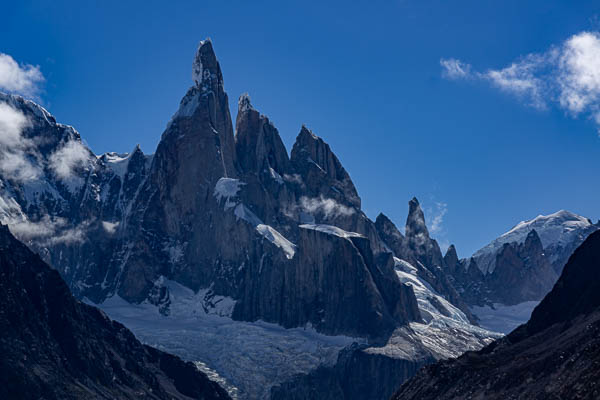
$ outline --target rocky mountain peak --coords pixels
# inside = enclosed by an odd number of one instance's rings
[[[268,176],[282,183],[282,175],[289,170],[289,159],[286,148],[281,139],[278,131],[266,116],[260,114],[252,105],[249,94],[245,93],[240,96],[238,103],[238,112],[236,120],[236,135],[235,139],[237,160],[238,165],[243,172],[266,172]]]
[[[406,237],[426,239],[429,239],[429,233],[426,224],[424,214],[418,201],[416,197],[413,197],[409,202],[409,211],[406,223],[405,233]]]
[[[239,97],[238,102],[238,114],[248,112],[252,110],[256,111],[253,106],[252,106],[250,97],[248,93],[244,93]]]
[[[192,74],[192,78],[196,85],[198,87],[205,91],[212,89],[214,90],[214,85],[223,85],[223,79],[220,67],[213,49],[212,43],[210,39],[200,41],[193,63]]]
[[[447,266],[453,268],[456,266],[459,261],[459,260],[455,246],[453,244],[448,247],[448,248],[445,255],[444,256],[444,261]]]
[[[319,195],[326,194],[330,197],[337,197],[332,193],[324,193],[326,184],[328,192],[331,190],[342,195],[339,199],[359,209],[361,202],[356,189],[349,175],[346,171],[337,157],[332,151],[329,145],[305,126],[303,125],[292,148],[290,160],[297,170],[306,177],[314,195]],[[325,178],[330,182],[324,182]]]

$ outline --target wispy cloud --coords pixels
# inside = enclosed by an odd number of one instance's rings
[[[40,67],[27,64],[18,64],[9,54],[0,53],[0,89],[12,93],[20,94],[26,97],[35,97],[39,94],[40,88],[40,84],[44,81],[44,77],[39,68]]]
[[[446,251],[450,244],[447,238],[447,232],[444,225],[446,215],[448,211],[448,207],[447,203],[432,200],[432,205],[425,208],[424,212],[429,232],[437,241],[443,253]]]
[[[310,214],[314,214],[321,213],[326,218],[344,215],[345,216],[353,214],[355,211],[351,208],[343,205],[330,198],[326,198],[322,196],[318,198],[309,198],[304,196],[300,198],[300,204],[303,211]]]
[[[443,233],[443,226],[444,218],[447,213],[448,209],[447,204],[442,202],[436,202],[433,208],[429,209],[427,214],[430,214],[430,219],[429,230],[431,234],[436,235]]]
[[[464,63],[457,59],[451,58],[449,59],[441,59],[440,64],[443,69],[443,75],[448,78],[451,79],[467,78],[467,77],[471,76],[471,65]]]
[[[487,70],[482,72],[476,71],[468,64],[456,59],[441,59],[442,76],[451,79],[462,79],[483,80],[504,91],[514,95],[530,106],[540,109],[544,109],[553,106],[563,110],[572,117],[585,116],[593,120],[600,131],[600,32],[581,32],[542,53],[533,53],[525,55],[504,68]]]
[[[79,243],[83,241],[90,223],[84,222],[75,226],[71,226],[65,218],[44,216],[43,218],[35,222],[24,219],[7,220],[3,222],[8,224],[11,231],[17,238],[26,242],[32,241],[41,246]]]

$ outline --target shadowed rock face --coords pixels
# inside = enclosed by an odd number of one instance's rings
[[[491,301],[510,305],[525,301],[540,299],[550,290],[558,277],[544,253],[542,244],[536,231],[532,230],[528,235],[524,243],[520,244],[506,244],[497,256],[495,269],[486,279],[488,287],[493,288]]]
[[[446,255],[450,278],[468,303],[474,305],[482,305],[498,303],[512,305],[528,301],[538,300],[548,293],[556,281],[558,277],[536,231],[532,230],[528,234],[523,243],[516,242],[506,243],[498,250],[494,264],[495,268],[492,272],[485,274],[478,268],[475,259],[465,260],[459,260],[450,254]]]
[[[56,271],[47,266],[41,259],[13,237],[5,226],[0,226],[0,326],[3,332],[0,341],[2,356],[0,363],[0,397],[27,399],[70,399],[83,398],[98,399],[115,398],[132,399],[136,398],[157,399],[230,399],[225,391],[217,384],[211,381],[192,364],[184,362],[176,357],[142,344],[122,325],[109,319],[100,310],[79,302],[72,297],[67,286]]]
[[[600,231],[592,234],[572,255],[553,289],[534,310],[530,320],[507,336],[478,352],[470,352],[454,360],[444,361],[424,368],[412,379],[402,386],[394,399],[505,399],[509,398],[550,399],[574,398],[581,399],[597,399],[600,393],[597,383],[600,378],[600,371],[597,367],[600,360]]]
[[[411,360],[394,358],[379,354],[373,354],[357,348],[348,348],[341,352],[334,367],[321,367],[309,374],[275,387],[271,391],[271,400],[305,400],[314,399],[337,400],[371,400],[388,399],[393,393],[397,381],[407,379],[414,375],[419,368],[427,363],[433,362],[433,359],[419,359]]]

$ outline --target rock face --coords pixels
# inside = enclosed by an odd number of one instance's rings
[[[564,398],[593,399],[600,397],[600,390],[597,386],[600,373],[597,367],[600,358],[600,232],[592,233],[572,255],[553,289],[534,310],[530,320],[507,336],[478,352],[468,353],[454,360],[445,361],[424,368],[417,375],[402,386],[394,398],[399,399],[472,399],[476,398],[497,399],[515,398],[544,399]]]
[[[3,355],[0,364],[0,398],[40,399],[116,398],[179,399],[229,399],[227,393],[217,384],[211,381],[192,364],[184,362],[176,357],[142,344],[122,325],[109,319],[100,310],[79,302],[72,297],[66,284],[58,274],[11,235],[6,226],[0,226],[0,324],[3,333],[0,339],[0,350]]]
[[[145,156],[138,147],[128,155],[109,153],[96,158],[81,142],[79,135],[71,128],[56,123],[53,117],[40,107],[15,96],[3,95],[2,99],[31,122],[20,132],[31,140],[30,148],[42,173],[34,180],[22,181],[3,175],[4,223],[61,272],[76,295],[98,303],[115,294],[132,303],[147,301],[157,305],[162,313],[169,313],[170,295],[162,279],[173,280],[195,291],[209,287],[214,294],[234,299],[233,318],[249,321],[262,320],[292,327],[311,325],[320,332],[384,340],[397,326],[420,319],[412,289],[401,283],[395,274],[391,257],[382,257],[386,249],[373,224],[360,209],[360,198],[349,176],[326,142],[303,126],[289,156],[272,122],[253,108],[246,94],[239,99],[235,137],[221,71],[210,41],[201,42],[193,63],[193,83],[168,125],[153,156]],[[68,173],[58,173],[52,161],[67,145],[77,149],[77,162],[67,166]],[[39,230],[41,225],[54,233],[46,238],[27,234]],[[58,232],[65,240],[56,240]]]

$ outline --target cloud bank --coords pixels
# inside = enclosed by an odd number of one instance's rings
[[[27,64],[19,64],[9,55],[0,52],[0,89],[12,93],[20,94],[26,97],[36,97],[39,92],[39,85],[45,80],[38,66],[34,66]]]
[[[501,69],[492,69],[482,72],[474,71],[471,65],[453,58],[441,59],[442,74],[446,79],[461,80],[475,80],[486,81],[495,87],[515,96],[534,108],[545,109],[551,106],[557,107],[573,117],[584,116],[594,121],[600,134],[600,32],[581,32],[574,35],[561,44],[553,46],[545,52],[528,54]]]

